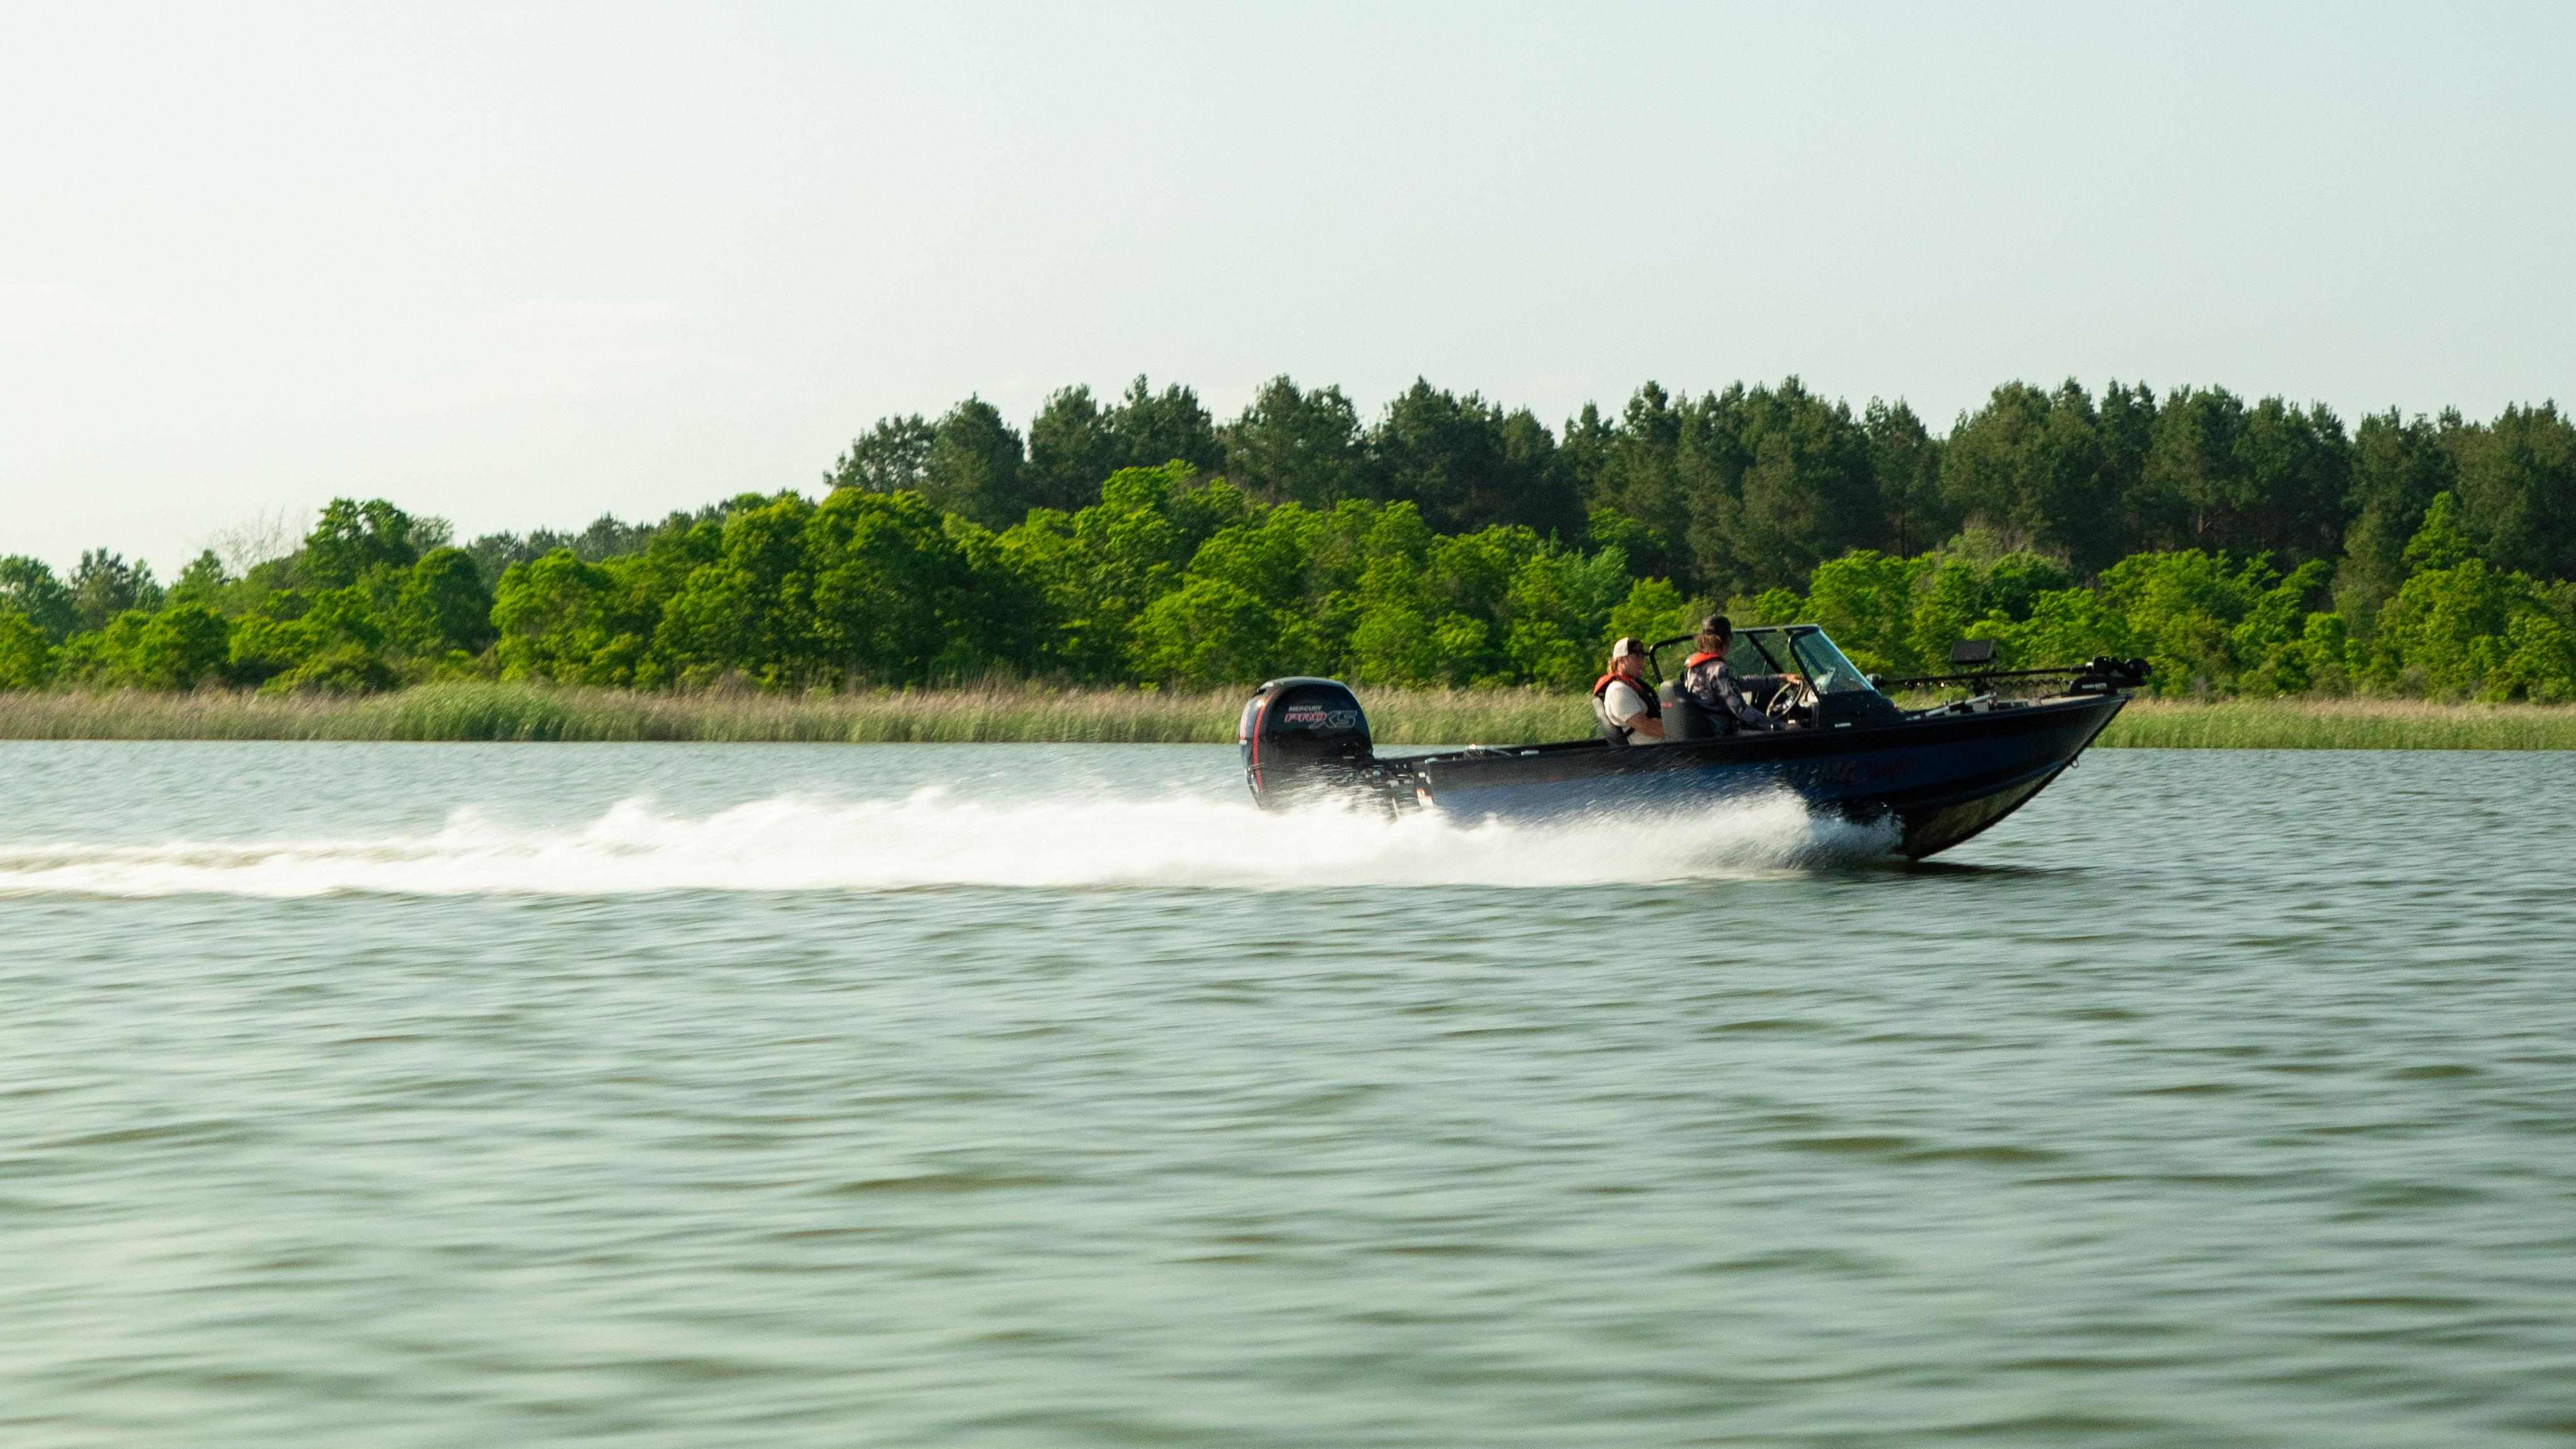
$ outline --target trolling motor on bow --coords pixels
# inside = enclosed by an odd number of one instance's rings
[[[1963,639],[1956,642],[1951,650],[1953,673],[1890,679],[1873,677],[1872,683],[1881,690],[1963,684],[1973,692],[1992,693],[1998,682],[2067,679],[2069,694],[2108,694],[2143,687],[2151,669],[2146,659],[2097,656],[2080,665],[2002,671],[1993,667],[1999,654],[1995,640]]]
[[[1291,677],[1264,682],[1245,705],[1238,730],[1248,784],[1258,804],[1268,808],[1328,798],[1381,800],[1391,805],[1411,801],[1401,768],[1376,759],[1365,714],[1352,692],[1338,681],[1313,677]]]

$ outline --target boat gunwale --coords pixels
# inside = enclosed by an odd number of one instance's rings
[[[1912,716],[1897,724],[1858,724],[1825,730],[1801,729],[1616,745],[1599,737],[1526,746],[1469,747],[1414,755],[1379,755],[1381,762],[1408,768],[1505,767],[1524,761],[1596,761],[1606,768],[1583,773],[1632,773],[1689,764],[1758,763],[1864,749],[1938,744],[1962,737],[2012,734],[2061,722],[2066,717],[2110,705],[2099,727],[2086,739],[2086,745],[2133,696],[2125,690],[2101,694],[2069,695],[2008,703],[1989,711]]]

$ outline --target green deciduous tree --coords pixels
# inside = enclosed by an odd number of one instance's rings
[[[1039,509],[998,538],[1002,559],[1032,588],[1046,622],[1034,654],[1039,667],[1078,679],[1110,682],[1122,678],[1131,658],[1131,630],[1155,600],[1176,587],[1190,557],[1205,539],[1249,510],[1240,492],[1226,488],[1212,501],[1198,498],[1209,491],[1185,465],[1122,470],[1105,480],[1099,504],[1071,514]]]
[[[141,682],[135,673],[134,659],[143,631],[153,617],[144,611],[128,609],[102,622],[101,627],[74,633],[54,654],[55,674],[60,681],[95,687],[138,687]]]
[[[1615,549],[1584,554],[1549,542],[1535,548],[1516,546],[1519,557],[1503,600],[1501,622],[1507,680],[1557,688],[1581,688],[1595,676],[1596,666],[1617,634],[1620,610],[1653,609],[1663,598],[1651,590],[1642,601],[1635,593],[1641,582],[1628,577],[1624,555]]]
[[[457,547],[442,547],[423,555],[409,570],[400,587],[393,619],[393,636],[412,652],[432,656],[454,651],[472,655],[482,651],[495,638],[491,618],[494,601],[471,555]]]
[[[373,693],[393,689],[401,682],[388,663],[375,651],[353,643],[339,643],[326,646],[293,669],[275,677],[261,687],[263,693],[347,695]]]
[[[411,516],[385,499],[361,501],[336,497],[324,508],[293,565],[297,580],[310,588],[335,589],[360,584],[381,573],[394,573],[411,568],[419,556]]]
[[[213,549],[206,549],[190,561],[167,590],[166,602],[171,605],[194,603],[220,609],[227,596],[227,592],[234,581]]]
[[[1912,559],[1863,549],[1821,565],[1813,572],[1806,598],[1806,618],[1824,626],[1843,652],[1865,671],[1903,676],[1938,672],[1917,650],[1912,631],[1917,586],[1935,563],[1929,555]],[[1970,606],[1983,613],[1982,599]]]
[[[264,614],[251,614],[232,620],[227,635],[227,673],[237,683],[258,685],[297,668],[323,648],[320,631],[299,619],[283,619]]]
[[[1977,633],[1998,640],[2009,663],[2030,667],[2047,667],[2087,660],[2098,656],[2131,657],[2140,647],[2125,615],[2097,590],[2082,588],[2046,590],[2032,597],[2021,618],[1999,618],[1990,614]],[[1924,661],[1929,672],[1945,672],[1949,667],[1945,661]]]
[[[154,616],[141,628],[126,668],[134,682],[149,688],[186,689],[221,677],[229,662],[229,624],[218,612],[201,603],[185,602],[170,606]]]
[[[980,658],[984,643],[977,632],[988,623],[974,606],[978,582],[972,558],[943,524],[942,516],[917,494],[871,495],[844,493],[827,500],[806,522],[802,542],[812,594],[813,655],[821,678],[889,684],[919,684],[941,673],[959,674]]]
[[[568,548],[560,548],[539,559],[510,567],[503,577],[491,618],[498,634],[497,652],[503,678],[549,680],[562,683],[608,685],[632,682],[645,642],[620,611],[617,579],[606,566],[583,562]]]
[[[51,644],[57,644],[83,625],[80,604],[71,588],[58,579],[51,567],[37,559],[22,555],[0,557],[0,612],[24,617]]]
[[[147,563],[128,563],[122,556],[105,549],[84,551],[69,583],[81,629],[101,630],[114,615],[137,610],[148,612],[161,606],[163,596]]]
[[[1137,622],[1131,642],[1131,660],[1143,678],[1191,687],[1210,687],[1297,672],[1282,647],[1284,631],[1276,612],[1249,592],[1219,577],[1193,577],[1149,606]]]
[[[1611,611],[1603,635],[1600,659],[1606,663],[1608,643],[1622,637],[1633,637],[1650,642],[1693,630],[1708,611],[1704,606],[1685,599],[1675,584],[1663,578],[1634,579],[1625,596]]]
[[[2449,491],[2436,495],[2403,557],[2413,572],[2381,609],[2368,651],[2367,674],[2378,685],[2452,698],[2565,700],[2576,697],[2576,601],[2563,584],[2554,590],[2519,571],[2498,568],[2479,553],[2468,533],[2467,512]]]
[[[2286,651],[2303,638],[2306,616],[2325,592],[2327,566],[2315,559],[2284,576],[2263,554],[2239,561],[2200,550],[2132,555],[2103,574],[2103,596],[2125,621],[2131,645],[2149,659],[2160,692],[2204,694],[2246,687],[2261,692],[2280,692],[2287,671],[2298,667]]]
[[[2496,700],[2520,699],[2549,704],[2576,703],[2576,623],[2570,623],[2566,607],[2550,611],[2534,608],[2517,609],[2508,619],[2501,656],[2490,668],[2480,690],[2481,697]]]
[[[733,670],[769,687],[818,683],[827,668],[813,618],[813,580],[803,534],[815,506],[798,494],[784,493],[763,506],[736,513],[724,523],[718,557],[694,569],[665,605],[652,645],[686,680],[711,680]],[[614,595],[610,580],[600,580],[601,591]],[[873,496],[837,492],[835,499]]]
[[[13,610],[0,610],[0,689],[33,689],[46,684],[52,677],[53,649],[42,630],[26,614]]]

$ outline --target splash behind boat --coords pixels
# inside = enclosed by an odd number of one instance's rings
[[[1302,676],[1268,681],[1246,703],[1239,735],[1249,784],[1257,801],[1271,807],[1325,797],[1377,802],[1392,810],[1428,808],[1465,820],[1690,811],[1785,789],[1815,808],[1865,822],[1894,819],[1896,853],[1917,860],[1958,844],[2003,819],[2063,772],[2112,720],[2146,677],[2144,661],[2103,659],[2062,669],[1960,673],[1881,682],[1861,674],[1816,625],[1741,629],[1736,635],[1728,666],[1784,729],[1719,734],[1700,710],[1662,684],[1667,740],[1628,744],[1597,738],[1521,747],[1468,749],[1386,758],[1375,753],[1360,701],[1339,681]],[[1927,708],[1903,709],[1881,688],[1966,685],[1970,697]],[[1965,645],[1953,663],[1990,664],[1992,656]],[[1661,680],[1661,655],[1688,636],[1656,643],[1650,669]],[[2007,687],[2053,686],[2037,698],[2006,698]]]

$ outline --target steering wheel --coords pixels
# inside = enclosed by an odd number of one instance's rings
[[[1764,707],[1766,714],[1775,721],[1787,723],[1795,712],[1814,703],[1814,692],[1803,679],[1795,676],[1785,677]]]

